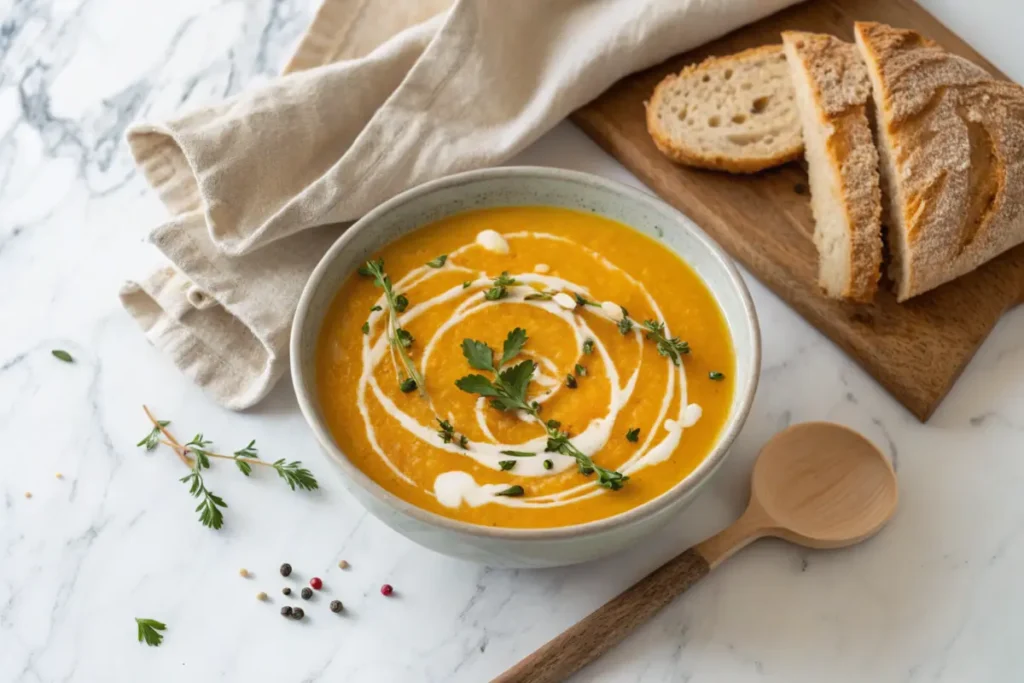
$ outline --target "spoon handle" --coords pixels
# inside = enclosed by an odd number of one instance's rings
[[[596,658],[626,637],[633,629],[650,618],[675,598],[709,573],[711,565],[695,546],[677,556],[639,581],[629,589],[559,635],[496,678],[492,683],[557,683]]]

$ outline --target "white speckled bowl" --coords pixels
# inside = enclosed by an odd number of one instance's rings
[[[410,190],[382,204],[348,229],[324,256],[309,279],[298,305],[291,337],[291,372],[300,408],[329,458],[341,468],[351,492],[375,516],[413,541],[444,554],[500,567],[549,567],[586,561],[614,553],[655,530],[684,508],[724,461],[729,447],[746,419],[756,389],[760,363],[760,337],[753,304],[741,277],[722,250],[686,217],[653,196],[613,181],[586,174],[548,168],[508,167],[468,172],[440,179]],[[735,391],[729,417],[711,454],[688,476],[664,494],[628,512],[594,522],[550,529],[510,529],[485,527],[452,520],[411,505],[383,489],[349,461],[330,435],[318,407],[315,372],[315,349],[324,315],[345,278],[382,246],[427,223],[469,209],[510,205],[547,205],[587,211],[627,224],[667,245],[694,268],[714,294],[725,315],[736,350]]]

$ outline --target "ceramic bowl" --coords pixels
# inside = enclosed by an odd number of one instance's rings
[[[581,562],[611,554],[649,534],[682,511],[723,462],[750,409],[759,375],[760,339],[754,306],[739,273],[721,249],[687,217],[649,194],[606,179],[582,173],[548,168],[508,167],[467,172],[433,181],[405,192],[377,207],[348,229],[328,251],[310,277],[299,302],[291,337],[291,373],[300,408],[330,460],[340,468],[350,492],[374,515],[407,538],[438,552],[495,567],[549,567]],[[729,416],[711,453],[695,470],[663,495],[624,513],[598,521],[550,529],[512,529],[485,527],[453,520],[411,505],[380,487],[348,460],[329,432],[318,405],[315,372],[315,348],[325,313],[346,277],[384,245],[428,223],[465,210],[508,205],[547,205],[591,212],[631,226],[675,251],[697,272],[715,296],[727,321],[736,351],[735,390]]]

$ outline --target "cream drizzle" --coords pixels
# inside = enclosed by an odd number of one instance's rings
[[[475,275],[469,287],[456,286],[415,305],[399,316],[398,324],[404,326],[433,307],[462,296],[467,297],[427,341],[419,366],[425,368],[438,340],[448,330],[491,305],[510,304],[534,306],[559,317],[572,328],[577,348],[587,338],[593,339],[603,363],[610,390],[608,413],[590,422],[582,432],[573,436],[573,443],[584,453],[596,454],[607,444],[618,414],[626,406],[634,390],[642,364],[642,354],[625,385],[621,385],[617,369],[606,347],[579,314],[575,316],[576,300],[562,291],[550,301],[524,300],[537,289],[522,285],[510,287],[507,299],[487,302],[479,288],[488,285],[493,276],[454,264],[451,259],[475,247],[508,254],[510,239],[545,239],[568,243],[585,251],[606,269],[620,273],[633,285],[638,288],[659,320],[664,318],[658,305],[640,282],[598,253],[568,239],[547,233],[523,231],[502,236],[494,231],[482,231],[474,242],[450,252],[447,272],[462,271]],[[362,367],[356,401],[365,425],[371,447],[396,475],[412,486],[419,486],[396,467],[380,446],[369,417],[366,396],[368,388],[383,408],[409,433],[432,446],[470,458],[483,466],[500,471],[499,461],[509,459],[501,450],[537,451],[538,457],[516,458],[515,475],[531,477],[552,476],[577,465],[573,457],[543,452],[546,435],[520,444],[500,444],[487,425],[484,399],[477,400],[475,418],[490,443],[471,441],[466,449],[439,441],[434,426],[425,426],[403,411],[382,391],[372,373],[389,349],[385,333],[373,340],[378,321],[383,325],[385,312],[372,312],[368,318],[371,333],[363,338]],[[700,418],[700,406],[686,403],[686,372],[665,359],[668,369],[664,394],[655,423],[635,453],[618,469],[627,475],[669,458],[679,443],[684,430]],[[591,482],[549,495],[518,498],[494,496],[497,491],[507,488],[506,484],[478,485],[467,472],[453,471],[437,476],[432,493],[445,506],[456,507],[464,502],[474,507],[490,502],[512,507],[557,507],[607,492]],[[533,272],[512,275],[519,283],[540,285],[547,290],[569,290],[590,298],[589,288],[544,273],[548,270],[537,266]],[[554,376],[558,369],[553,362],[529,349],[521,354],[535,360],[540,368],[534,380],[541,386],[556,387],[536,400],[542,403],[552,398],[563,386]],[[406,291],[438,275],[440,271],[421,265],[394,284],[397,290]],[[613,325],[622,319],[621,307],[610,301],[590,311]],[[672,420],[665,417],[674,398],[677,379],[681,396],[678,419]],[[668,434],[652,446],[660,425]],[[634,328],[633,337],[641,347],[644,342],[639,330]],[[543,469],[544,459],[552,460],[552,470]],[[501,244],[485,233],[495,233]],[[532,416],[520,415],[521,419],[533,420]],[[376,302],[383,305],[383,295]]]

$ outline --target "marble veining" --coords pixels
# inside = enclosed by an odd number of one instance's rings
[[[861,548],[815,553],[771,541],[751,546],[579,676],[580,681],[1024,681],[1019,638],[1024,621],[1024,592],[1019,587],[1024,558],[1024,310],[1006,316],[928,425],[921,425],[828,341],[748,276],[764,333],[764,366],[757,400],[732,455],[705,494],[659,538],[642,540],[634,550],[590,565],[545,571],[498,571],[454,561],[418,548],[368,516],[351,498],[304,426],[287,381],[256,409],[236,415],[215,406],[145,342],[115,298],[120,281],[145,274],[160,259],[144,238],[165,212],[134,170],[122,137],[127,124],[219,99],[274,76],[315,10],[313,0],[175,0],[10,0],[0,4],[0,656],[0,681],[476,681],[487,680],[688,545],[720,528],[742,511],[756,449],[776,430],[804,420],[831,419],[861,430],[893,458],[901,479],[901,509],[888,529]],[[215,463],[207,482],[229,505],[221,532],[201,528],[180,478],[184,467],[168,450],[147,453],[134,445],[148,429],[140,404],[147,403],[185,439],[199,431],[227,449],[255,438],[265,456],[302,459],[317,473],[323,489],[314,494],[294,493],[263,471],[246,480],[228,464]],[[1024,79],[1024,49],[1014,37],[1011,0],[967,6],[950,0],[925,3],[1017,80]],[[562,124],[514,161],[579,169],[638,184],[569,124]],[[298,586],[315,574],[326,582],[301,624],[281,619],[282,585]],[[169,626],[163,646],[149,649],[135,642],[135,616],[159,618]],[[49,354],[54,347],[69,350],[76,363],[64,365]],[[327,611],[335,596],[347,605],[343,617]],[[292,580],[276,574],[283,560],[296,567]],[[384,581],[397,588],[391,599],[378,594]]]

